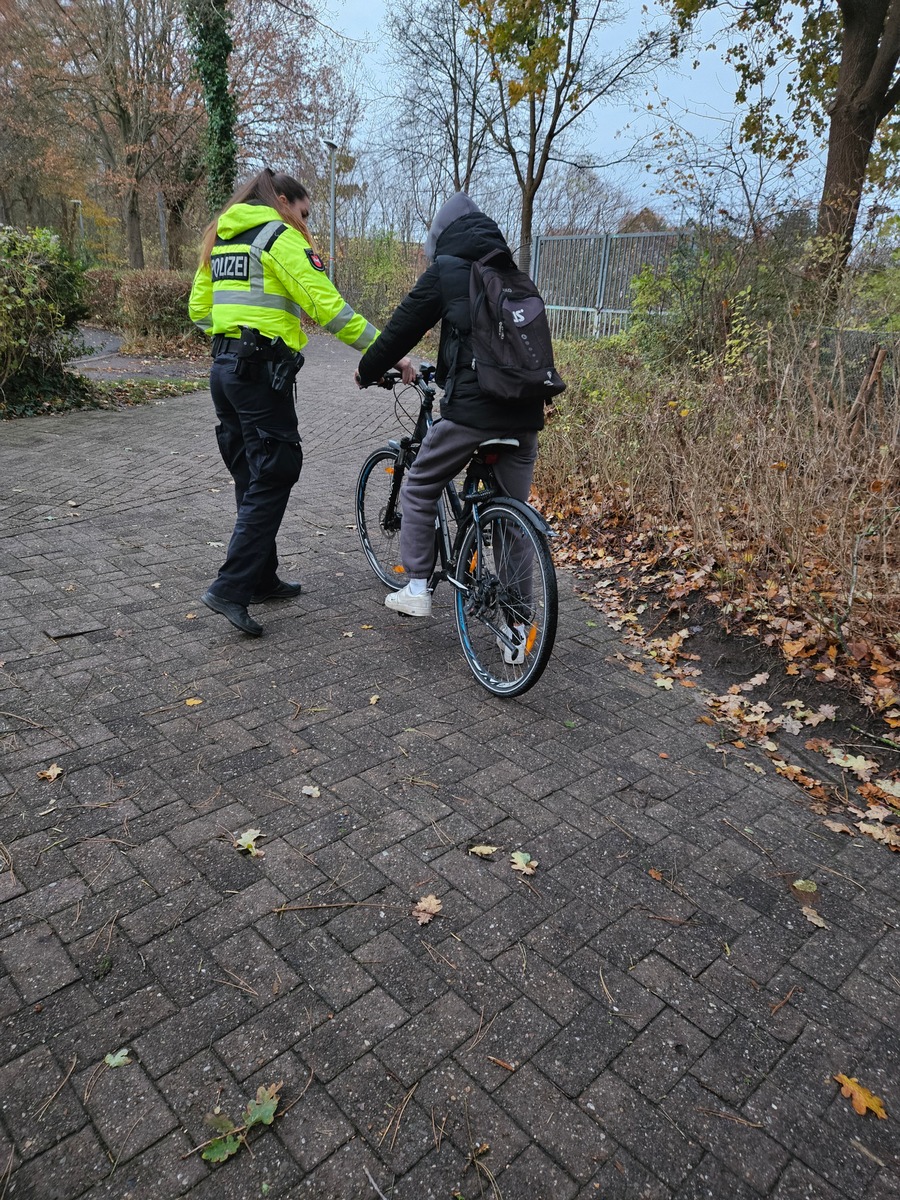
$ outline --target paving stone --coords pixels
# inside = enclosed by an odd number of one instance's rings
[[[754,776],[707,750],[695,694],[665,694],[615,662],[620,636],[600,619],[589,628],[576,590],[594,583],[560,571],[560,625],[550,666],[535,689],[510,703],[481,691],[460,657],[449,593],[439,589],[432,622],[405,622],[386,612],[351,525],[356,470],[367,452],[396,430],[390,406],[361,404],[352,380],[353,352],[326,337],[311,339],[299,410],[307,461],[279,535],[284,569],[305,579],[301,603],[260,608],[267,636],[244,640],[210,613],[183,621],[220,561],[208,544],[228,534],[230,482],[215,448],[208,398],[7,423],[0,446],[0,629],[13,686],[0,691],[0,706],[40,722],[42,729],[4,723],[0,810],[17,872],[0,874],[0,1165],[13,1156],[9,1199],[208,1200],[347,1200],[380,1191],[399,1200],[441,1200],[490,1190],[470,1162],[473,1141],[491,1145],[484,1158],[506,1200],[750,1200],[898,1200],[896,1122],[857,1117],[830,1076],[849,1071],[900,1110],[900,906],[894,857],[873,842],[830,835],[786,780]],[[209,1136],[204,1117],[217,1105],[239,1114],[257,1087],[281,1080],[284,1113],[219,1167],[187,1153]],[[810,927],[780,872],[808,875],[816,863],[826,930]],[[108,1051],[129,1046],[133,1065],[104,1072],[85,1107],[82,1086]],[[89,519],[57,526],[42,517],[74,495],[90,496]],[[530,889],[507,868],[510,848],[527,848],[541,863]],[[441,919],[419,928],[409,910],[429,890],[445,901]],[[250,825],[263,829],[264,859],[238,855],[230,840]],[[99,628],[52,643],[42,631],[86,616]],[[503,846],[494,864],[466,856],[473,839]],[[29,1114],[58,1087],[77,1053],[76,1069],[39,1123]],[[58,785],[35,779],[51,760],[66,771]],[[32,954],[36,930],[51,938]]]
[[[593,1181],[578,1195],[578,1200],[586,1200],[599,1196],[606,1200],[670,1200],[674,1193],[624,1149],[611,1144],[609,1158],[598,1171]]]
[[[498,1178],[498,1185],[502,1185],[502,1194],[510,1200],[567,1200],[577,1194],[578,1184],[545,1153],[535,1145],[530,1147]]]
[[[710,1038],[670,1009],[665,1008],[616,1056],[615,1071],[641,1093],[653,1100],[660,1100],[687,1071],[700,1061],[711,1044]]]
[[[430,1069],[468,1038],[476,1035],[479,1025],[479,1016],[455,994],[449,992],[418,1013],[397,1030],[390,1033],[377,1047],[377,1057],[395,1076],[409,1086],[425,1071]]]
[[[728,1027],[734,1015],[733,1010],[714,993],[669,962],[654,953],[642,961],[631,974],[633,978],[644,984],[657,996],[710,1036],[715,1036]]]
[[[80,973],[50,925],[42,922],[29,927],[0,942],[0,953],[5,967],[12,977],[25,1002],[30,1003],[40,1000],[80,978]]]
[[[71,1062],[61,1069],[46,1047],[40,1047],[10,1062],[0,1070],[0,1110],[5,1125],[14,1138],[23,1159],[29,1159],[54,1146],[87,1123],[87,1116],[72,1085],[66,1081]]]
[[[727,1118],[739,1116],[719,1101],[718,1097],[687,1076],[682,1079],[669,1094],[664,1105],[684,1135],[705,1146],[733,1173],[758,1192],[765,1194],[772,1189],[790,1158],[789,1154],[763,1130]]]
[[[368,1052],[407,1020],[407,1012],[381,989],[376,986],[354,1003],[345,1008],[338,1014],[323,1022],[314,1031],[296,1038],[297,1051],[312,1065],[318,1079],[328,1082]],[[294,999],[290,1007],[297,1007]]]
[[[535,1056],[534,1063],[548,1079],[573,1098],[577,1098],[587,1086],[618,1054],[631,1041],[632,1031],[628,1025],[610,1012],[609,1005],[595,1002],[583,1009]]]
[[[11,1200],[65,1200],[80,1195],[108,1174],[110,1165],[104,1149],[89,1125],[58,1143],[52,1151],[20,1166],[10,1178],[7,1193]]]
[[[611,1071],[605,1071],[582,1095],[580,1103],[613,1141],[625,1147],[648,1169],[671,1188],[680,1185],[703,1156],[703,1147],[677,1126],[678,1117],[658,1108],[632,1088]]]
[[[604,1133],[590,1118],[570,1105],[561,1091],[529,1063],[514,1072],[494,1094],[495,1101],[532,1136],[535,1142],[573,1178],[583,1181],[592,1175],[598,1162],[604,1159]]]

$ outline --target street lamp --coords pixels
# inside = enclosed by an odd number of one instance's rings
[[[330,206],[329,210],[330,226],[330,245],[328,271],[329,279],[334,282],[335,243],[335,178],[337,142],[322,137],[321,141],[324,147],[328,149],[330,156]]]

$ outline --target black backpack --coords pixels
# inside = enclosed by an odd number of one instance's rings
[[[473,355],[472,365],[482,392],[499,400],[510,402],[541,399],[549,402],[567,387],[555,370],[551,337],[544,303],[534,283],[526,273],[518,269],[506,252],[498,250],[472,263],[470,280],[471,336]]]

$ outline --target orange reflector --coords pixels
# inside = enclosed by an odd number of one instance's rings
[[[385,473],[392,475],[394,472],[394,467],[392,466],[387,466],[383,469],[385,469]]]
[[[474,571],[476,567],[477,563],[477,551],[475,551],[472,556],[470,561],[469,568],[470,571]]]
[[[394,565],[392,569],[395,573],[400,574],[404,574],[404,567],[401,565]]]
[[[530,653],[533,647],[537,634],[536,626],[532,624],[529,629],[526,639],[525,646],[526,653]]]

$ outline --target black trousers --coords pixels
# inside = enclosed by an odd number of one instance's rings
[[[217,356],[211,369],[210,388],[219,423],[215,430],[221,455],[234,481],[237,518],[227,551],[226,559],[209,591],[225,600],[247,605],[254,594],[267,591],[275,582],[278,564],[276,538],[292,488],[301,475],[302,453],[292,390],[277,392],[270,387],[265,364],[249,364],[243,377],[234,374],[238,359],[230,353]]]

